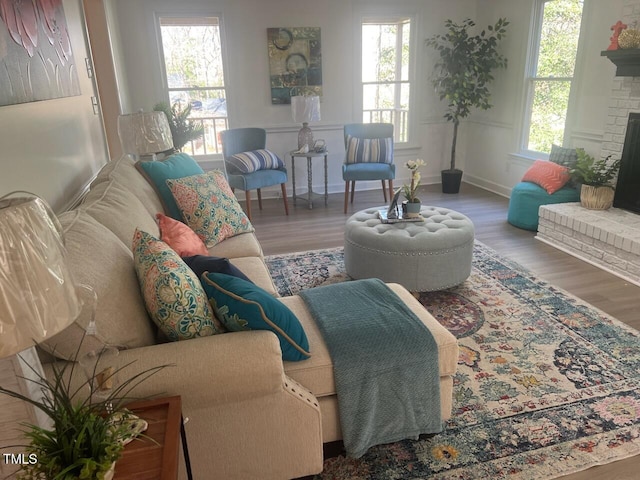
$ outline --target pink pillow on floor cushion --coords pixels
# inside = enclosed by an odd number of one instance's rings
[[[181,257],[200,255],[208,256],[209,253],[202,239],[189,227],[183,223],[167,216],[161,213],[157,213],[156,217],[158,221],[161,236],[161,240],[167,244]]]
[[[204,242],[207,247],[212,247],[227,238],[246,232],[253,232],[254,229],[230,188],[223,173],[217,169],[201,175],[195,175],[166,181],[169,188],[181,212],[185,222]]]
[[[564,187],[571,178],[567,167],[559,165],[550,161],[540,160],[536,160],[532,166],[526,171],[522,179],[523,182],[528,182],[536,184],[543,188],[550,194],[552,194]]]

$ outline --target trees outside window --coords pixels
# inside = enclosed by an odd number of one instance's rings
[[[529,55],[526,78],[526,104],[523,130],[522,149],[531,153],[549,153],[552,144],[563,145],[571,89],[573,81],[577,54],[584,0],[536,0],[532,46]]]
[[[164,71],[165,70],[167,97],[171,107],[176,107],[179,112],[189,108],[189,121],[201,125],[204,131],[203,136],[186,144],[181,150],[192,155],[202,155],[221,154],[220,132],[228,128],[227,103],[220,29],[220,19],[216,17],[160,17],[159,20]]]
[[[410,76],[410,39],[411,19],[405,18],[364,18],[362,23],[362,110],[364,123],[381,122],[394,124],[394,142],[407,142],[409,129],[409,104],[411,87]]]

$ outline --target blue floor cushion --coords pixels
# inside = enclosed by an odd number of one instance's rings
[[[578,190],[572,187],[566,186],[557,191],[552,194],[547,193],[545,189],[531,182],[519,182],[512,190],[509,204],[507,221],[511,224],[520,228],[533,231],[537,231],[538,225],[538,210],[541,205],[561,203],[575,202],[579,201],[580,195]]]

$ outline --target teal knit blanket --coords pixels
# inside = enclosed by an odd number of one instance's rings
[[[300,293],[318,325],[332,357],[344,446],[348,455],[357,458],[363,455],[371,446],[393,442],[408,438],[415,438],[424,433],[436,433],[442,431],[437,345],[430,331],[388,286],[378,279],[366,279],[313,288]]]

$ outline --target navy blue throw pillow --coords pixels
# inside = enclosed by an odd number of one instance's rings
[[[200,278],[204,272],[219,273],[230,275],[253,283],[241,270],[236,267],[226,258],[200,255],[193,255],[195,256],[182,257],[183,261],[193,270],[196,275]]]

